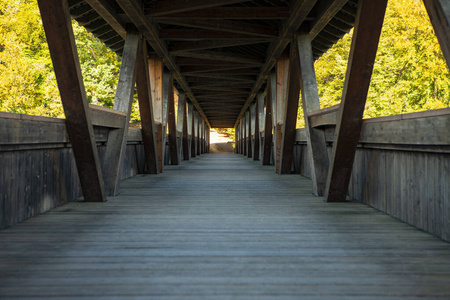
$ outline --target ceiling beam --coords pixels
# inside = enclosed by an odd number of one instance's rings
[[[210,81],[212,82],[199,83],[195,84],[190,84],[190,86],[192,90],[204,88],[202,87],[215,87],[213,86],[222,87],[227,87],[231,86],[236,87],[247,87],[251,88],[251,83],[241,83],[222,81]]]
[[[251,68],[247,68],[239,69],[233,68],[235,69],[223,70],[212,70],[200,72],[191,72],[185,73],[186,75],[191,74],[212,74],[241,75],[258,75],[259,73],[259,69]]]
[[[193,40],[206,39],[210,40],[225,39],[261,39],[261,36],[257,36],[249,34],[242,34],[229,32],[225,32],[216,30],[210,30],[188,29],[164,29],[164,28],[159,31],[159,36],[161,39],[174,40],[186,40],[184,41]]]
[[[197,58],[202,59],[219,61],[228,62],[241,63],[259,65],[263,65],[264,59],[260,57],[256,56],[250,56],[224,52],[213,51],[209,51],[205,50],[206,51],[191,52],[185,51],[187,52],[180,52],[176,55],[182,57]]]
[[[181,87],[210,127],[208,119],[197,102],[188,84],[185,80],[174,60],[172,56],[169,55],[165,42],[158,37],[158,30],[147,18],[143,13],[141,8],[136,1],[130,0],[117,0],[117,2],[133,23],[141,32],[158,56],[162,58],[164,63]],[[171,1],[164,1],[164,3],[169,2],[174,2],[173,0]]]
[[[240,22],[224,20],[201,20],[179,19],[160,19],[159,23],[189,27],[209,30],[213,30],[233,33],[250,35],[262,37],[267,37],[271,38],[276,37],[277,33],[275,29],[270,26],[260,25],[249,23]]]
[[[154,17],[155,21],[159,21],[160,18],[191,19],[247,19],[245,20],[254,19],[284,19],[289,17],[289,7],[215,7],[213,8],[199,9],[187,12],[172,14],[161,17]]]
[[[224,40],[211,40],[192,42],[175,42],[171,44],[169,48],[171,54],[175,54],[179,51],[188,51],[203,50],[219,48],[245,45],[263,43],[271,40],[266,38],[262,38],[260,39],[246,39]]]
[[[102,0],[86,0],[84,1],[90,5],[113,29],[124,39],[126,38],[126,32],[124,24],[119,20],[118,16],[115,12],[115,8],[111,7],[108,1]]]
[[[257,69],[258,68],[251,65],[241,64],[231,64],[227,65],[216,66],[218,65],[205,66],[198,67],[194,66],[184,67],[180,70],[185,74],[206,73],[212,73],[210,72],[219,73],[226,71],[242,70],[251,71],[260,71]]]
[[[206,1],[202,0],[191,0],[187,1],[171,0],[166,0],[151,3],[145,7],[145,13],[149,15],[154,17],[177,13],[181,13],[195,10],[214,7],[233,4],[244,2],[248,2],[245,0],[210,0]]]
[[[322,30],[334,17],[349,0],[319,0],[315,7],[317,17],[315,21],[311,23],[309,35],[312,41]]]
[[[285,21],[280,31],[278,38],[273,42],[271,44],[268,50],[265,63],[261,70],[261,71],[256,80],[251,92],[248,97],[246,103],[243,107],[235,123],[236,126],[240,117],[244,114],[252,101],[263,84],[268,74],[275,64],[277,58],[279,57],[290,41],[294,34],[305,20],[317,1],[318,0],[294,0],[292,4],[290,17]]]
[[[189,78],[195,77],[200,78],[208,78],[219,79],[237,81],[254,82],[255,80],[255,76],[243,75],[230,75],[212,74],[193,74],[189,75]],[[191,80],[187,78],[188,82],[189,81]]]

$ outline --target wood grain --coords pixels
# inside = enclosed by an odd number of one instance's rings
[[[0,233],[0,294],[2,299],[35,299],[39,298],[76,299],[166,299],[374,299],[446,299],[450,297],[450,245],[440,240],[365,205],[356,203],[325,203],[310,194],[310,180],[297,176],[280,176],[273,173],[273,169],[237,155],[208,154],[178,166],[167,166],[164,174],[157,175],[140,175],[122,182],[122,194],[104,203],[87,203],[73,202]]]

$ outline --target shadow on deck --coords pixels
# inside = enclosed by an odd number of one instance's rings
[[[122,182],[120,195],[111,199],[106,203],[85,203],[73,202],[0,232],[0,299],[39,298],[77,299],[81,298],[110,299],[122,298],[133,299],[286,299],[379,299],[450,298],[450,244],[394,219],[365,205],[356,203],[325,203],[311,194],[309,180],[299,176],[282,176],[274,174],[272,167],[265,167],[235,154],[210,154],[184,163],[180,166],[168,166],[162,175],[141,175]]]

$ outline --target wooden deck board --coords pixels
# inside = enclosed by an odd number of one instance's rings
[[[310,180],[294,175],[277,175],[271,166],[263,166],[240,155],[205,155],[177,166],[167,166],[164,173],[157,175],[141,175],[122,182],[122,192],[105,203],[89,203],[73,202],[0,232],[0,299],[263,299],[411,299],[418,298],[435,299],[450,298],[450,244],[403,223],[365,205],[354,203],[325,203],[311,194]]]

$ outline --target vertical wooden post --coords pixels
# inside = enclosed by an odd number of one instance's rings
[[[210,128],[208,125],[207,130],[207,148],[206,150],[208,154],[210,151]]]
[[[244,133],[245,133],[244,128],[244,117],[243,115],[240,119],[240,154],[244,155],[244,142],[245,138]]]
[[[290,174],[292,168],[294,144],[295,144],[296,126],[298,110],[300,90],[300,86],[299,55],[295,39],[292,39],[290,46],[289,71],[288,76],[288,83],[287,88],[288,92],[286,98],[284,112],[285,114],[282,132],[281,154],[280,159],[280,174]]]
[[[450,67],[450,2],[443,0],[422,0],[425,6],[429,16],[436,35],[447,63],[448,67]]]
[[[248,127],[248,133],[247,148],[248,146],[247,156],[248,158],[252,158],[252,121],[252,114],[251,109],[249,106],[248,113],[248,121],[247,119]]]
[[[324,130],[313,128],[310,125],[308,114],[313,111],[320,110],[320,104],[317,84],[314,67],[314,60],[310,38],[308,32],[305,30],[300,32],[297,36],[298,53],[300,66],[300,85],[302,96],[302,104],[304,115],[307,140],[307,146],[309,150],[311,166],[311,173],[313,188],[313,193],[317,196],[323,196],[325,189],[329,162],[326,144],[325,134]]]
[[[173,76],[171,73],[169,78],[168,101],[168,117],[169,141],[169,145],[170,161],[171,165],[179,165],[179,155],[177,135],[177,131],[175,111],[175,99],[173,81]]]
[[[178,123],[181,123],[182,141],[183,156],[183,160],[189,160],[189,149],[188,128],[188,114],[187,110],[188,108],[186,104],[186,97],[185,93],[180,92],[178,102],[178,118],[182,120]]]
[[[387,0],[361,0],[359,3],[358,12],[356,17],[346,76],[344,84],[342,99],[338,115],[338,121],[336,129],[336,134],[333,146],[330,168],[328,173],[326,190],[324,197],[327,202],[345,201],[348,190],[348,186],[352,170],[354,158],[362,124],[362,118],[366,99],[371,77],[386,8]]]
[[[157,56],[153,54],[154,55],[150,55],[149,62],[149,76],[151,85],[153,108],[154,114],[154,119],[156,130],[157,155],[158,157],[158,168],[159,172],[163,172],[164,159],[165,145],[165,135],[163,121],[163,64],[161,59]]]
[[[265,97],[264,92],[261,92],[257,94],[257,106],[256,110],[257,118],[257,127],[255,131],[257,132],[258,140],[258,160],[262,161],[263,153],[262,149],[263,145],[262,135],[261,134],[261,130],[264,129],[265,123],[264,109],[265,105]]]
[[[244,152],[243,155],[246,156],[247,156],[248,142],[247,144],[248,132],[247,114],[246,112],[243,117],[243,131],[244,129],[243,136],[244,136],[243,147]]]
[[[235,143],[235,147],[234,151],[236,154],[239,153],[239,124],[237,124],[234,129],[235,131],[234,141]]]
[[[262,97],[264,97],[263,93],[257,93],[257,100],[255,104],[252,108],[252,111],[254,111],[253,116],[254,137],[253,150],[253,155],[252,153],[253,160],[259,160],[259,146],[260,142],[259,140],[260,136],[259,131],[259,118],[258,103],[258,99],[260,96],[262,94]]]
[[[205,140],[206,136],[205,129],[206,131],[205,125],[205,121],[202,117],[201,124],[202,129],[201,134],[202,136],[201,151],[203,155],[205,152]]]
[[[288,84],[289,68],[289,46],[286,49],[278,59],[277,61],[276,68],[277,75],[276,78],[277,85],[276,86],[276,102],[273,107],[275,108],[273,117],[276,117],[275,122],[275,126],[274,130],[275,140],[274,150],[275,158],[275,167],[276,173],[280,173],[281,167],[282,134],[283,134],[282,130],[283,128],[286,106],[286,100]]]
[[[126,114],[126,119],[121,129],[110,130],[106,147],[105,156],[103,167],[107,194],[112,195],[117,195],[119,191],[120,178],[120,174],[126,153],[127,138],[132,105],[137,71],[137,60],[140,38],[137,33],[128,32],[127,35],[121,65],[118,84],[114,104],[114,109]]]
[[[196,149],[197,141],[197,118],[198,118],[196,110],[193,108],[193,104],[192,107],[192,128],[191,147],[191,157],[196,157],[197,153]]]
[[[56,77],[66,118],[66,128],[71,142],[83,194],[85,202],[101,202],[106,201],[103,178],[90,115],[81,70],[74,38],[69,9],[67,1],[51,1],[39,0],[38,2]]]
[[[272,72],[269,76],[268,81],[268,87],[266,103],[265,123],[264,130],[264,141],[263,154],[262,165],[270,165],[271,161],[270,161],[272,149],[272,139],[273,141],[272,135],[273,123],[272,119],[273,115],[272,105],[273,101],[273,90],[276,89],[276,79],[275,81],[276,74]]]
[[[197,121],[197,155],[200,156],[201,154],[201,122],[202,118],[199,112],[197,115],[198,116]]]
[[[148,61],[147,56],[147,47],[144,39],[141,43],[141,48],[139,62],[137,66],[136,85],[137,89],[142,128],[142,135],[145,153],[146,163],[147,166],[146,173],[153,174],[158,174],[158,166],[157,147],[155,133],[153,111],[153,105],[151,95],[151,85],[149,77]]]

